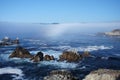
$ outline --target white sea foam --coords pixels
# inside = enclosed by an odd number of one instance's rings
[[[112,49],[114,47],[112,46],[107,46],[101,45],[99,46],[90,46],[80,47],[76,47],[66,46],[62,46],[56,47],[56,49],[65,50],[71,50],[84,51],[94,51],[99,50]],[[55,48],[54,46],[53,48]]]
[[[2,75],[2,74],[12,74],[12,77],[14,77],[14,79],[13,80],[17,80],[20,79],[20,80],[23,79],[22,77],[25,75],[23,73],[21,69],[18,69],[18,68],[12,68],[12,67],[0,68],[0,75]],[[17,75],[14,74],[17,74]],[[17,76],[17,75],[19,75]]]
[[[38,66],[50,65],[53,66],[61,68],[68,68],[66,69],[71,68],[75,68],[79,65],[76,63],[69,63],[65,61],[60,62],[56,61],[43,61],[39,63]]]

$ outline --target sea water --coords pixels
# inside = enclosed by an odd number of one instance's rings
[[[54,56],[56,60],[54,61],[41,61],[37,63],[35,63],[31,61],[28,59],[22,59],[16,58],[10,59],[8,58],[9,56],[13,51],[16,47],[18,45],[4,46],[0,46],[0,80],[43,80],[43,77],[49,74],[50,71],[59,69],[63,69],[70,70],[74,76],[78,77],[81,79],[83,79],[90,71],[95,70],[100,68],[115,69],[120,69],[120,38],[118,37],[112,37],[96,35],[92,34],[94,35],[82,35],[72,36],[72,38],[67,36],[65,37],[61,37],[57,39],[44,39],[37,37],[39,38],[31,38],[33,37],[28,38],[24,37],[25,38],[20,38],[20,43],[19,45],[27,49],[30,53],[34,55],[38,53],[37,52],[41,51],[45,54],[53,55]],[[59,56],[63,53],[62,52],[66,50],[75,50],[79,52],[79,53],[83,53],[85,51],[89,51],[93,57],[92,58],[88,58],[81,60],[80,61],[76,63],[72,62],[70,63],[65,61],[61,62],[56,61],[59,60]]]

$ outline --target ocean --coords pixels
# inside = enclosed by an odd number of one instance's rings
[[[79,34],[77,35],[73,35],[69,36],[65,35],[64,37],[54,38],[47,38],[49,39],[42,38],[36,37],[38,38],[32,38],[32,36],[28,38],[26,37],[23,38],[19,37],[20,39],[20,43],[19,45],[25,48],[32,54],[37,54],[37,52],[41,51],[45,54],[53,55],[55,58],[55,60],[53,61],[41,61],[37,63],[33,62],[28,59],[12,58],[8,58],[11,53],[13,52],[17,45],[4,46],[0,46],[0,80],[43,80],[44,77],[48,75],[49,75],[50,71],[54,70],[58,70],[63,69],[71,71],[73,75],[79,78],[79,79],[83,79],[90,71],[96,70],[100,68],[111,69],[120,70],[120,37],[116,37],[104,36],[92,34],[88,34],[81,35],[83,34]],[[79,52],[79,53],[83,53],[85,51],[89,51],[93,57],[84,59],[79,61],[80,62],[69,62],[63,61],[59,62],[59,55],[61,55],[64,50],[75,50]]]

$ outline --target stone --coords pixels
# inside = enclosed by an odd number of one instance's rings
[[[91,54],[87,51],[85,51],[82,55],[83,58],[90,57],[91,57]]]
[[[24,48],[20,46],[16,47],[16,49],[10,54],[9,58],[15,58],[13,57],[22,58],[31,58],[32,56],[27,49]]]
[[[85,78],[85,79],[82,80],[120,80],[120,70],[116,70],[106,69],[99,69],[91,72],[90,71],[90,75],[89,73]]]
[[[44,56],[44,60],[50,61],[51,60],[55,60],[54,56],[46,55]]]
[[[49,75],[44,77],[44,80],[80,80],[78,78],[73,76],[71,72],[66,70],[55,70],[51,71]]]
[[[37,54],[33,56],[30,60],[34,62],[36,62],[43,61],[43,57],[44,59],[43,54],[42,52],[38,52]]]
[[[59,56],[60,60],[60,61],[64,61],[65,60],[69,62],[74,62],[78,61],[82,59],[82,57],[79,53],[71,51],[65,51],[62,53],[63,54]]]

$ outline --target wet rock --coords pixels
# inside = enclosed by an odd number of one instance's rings
[[[54,70],[49,73],[51,74],[45,77],[44,76],[44,80],[80,80],[78,78],[73,76],[71,72],[66,70]]]
[[[82,55],[83,58],[90,57],[91,57],[91,54],[87,51],[85,51]]]
[[[16,48],[10,55],[9,58],[15,58],[13,57],[22,58],[31,58],[32,56],[27,49],[22,48],[24,47],[19,46],[17,47]]]
[[[16,38],[16,39],[12,41],[12,44],[19,44],[19,38]]]
[[[44,60],[50,61],[51,60],[55,60],[54,56],[46,55],[44,56]]]
[[[60,61],[64,61],[65,60],[69,62],[74,62],[78,61],[82,59],[82,57],[79,53],[71,51],[65,51],[62,53],[63,54],[59,56],[60,60]]]
[[[100,70],[93,71],[85,77],[86,78],[82,80],[120,80],[120,70],[116,70],[104,69],[98,69]]]
[[[34,62],[36,62],[43,61],[43,57],[44,59],[43,54],[42,52],[38,52],[37,54],[33,56],[30,60]]]

